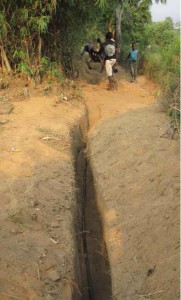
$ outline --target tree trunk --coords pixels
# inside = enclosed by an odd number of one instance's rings
[[[68,24],[68,22],[66,18],[63,19],[61,23],[60,21],[60,33],[61,37],[60,54],[61,64],[65,75],[70,78],[74,78],[74,74],[73,59],[74,52],[70,49],[72,49],[72,45],[70,45],[70,42],[67,35],[69,29]]]
[[[28,64],[30,67],[30,58],[29,51],[29,47],[27,39],[24,38],[23,43],[23,45],[25,48],[27,59]]]
[[[42,41],[41,36],[39,31],[39,35],[38,48],[38,65],[39,67],[41,63],[41,59],[42,45]]]
[[[3,51],[1,46],[1,58],[2,70],[3,74],[6,73],[6,69],[5,64],[3,57]]]
[[[117,47],[117,60],[119,61],[120,56],[121,42],[121,25],[123,9],[123,4],[119,4],[116,8],[115,17],[115,36]]]
[[[12,72],[11,67],[9,63],[9,61],[6,55],[5,49],[4,48],[2,40],[1,42],[1,55],[2,63],[2,67],[5,66],[8,73],[9,74],[11,75]]]

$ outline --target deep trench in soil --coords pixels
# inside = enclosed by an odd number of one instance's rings
[[[78,236],[79,259],[81,272],[81,279],[80,279],[82,287],[81,292],[81,299],[86,300],[106,300],[111,299],[112,291],[110,266],[106,243],[105,242],[103,232],[103,225],[101,216],[98,208],[93,175],[90,164],[91,158],[90,156],[88,160],[85,154],[86,145],[85,143],[77,155],[76,168],[76,175],[78,186],[79,199],[78,203],[79,207],[80,229],[80,233]]]

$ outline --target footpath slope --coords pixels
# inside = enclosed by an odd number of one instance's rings
[[[117,300],[155,299],[174,300],[179,299],[179,145],[178,141],[160,137],[167,129],[167,120],[165,115],[158,110],[154,96],[156,89],[155,85],[147,80],[143,76],[139,77],[137,83],[129,83],[123,74],[117,91],[111,92],[106,90],[106,83],[102,83],[98,86],[90,86],[84,88],[87,106],[89,113],[90,126],[88,148],[88,155],[93,174],[98,206],[103,222],[104,237],[106,241],[110,264],[110,272],[112,279],[112,299]]]
[[[73,291],[79,292],[77,275],[79,270],[79,266],[77,258],[76,237],[75,219],[77,209],[76,196],[76,187],[74,167],[71,145],[72,140],[70,132],[77,124],[81,117],[85,113],[83,105],[79,103],[72,105],[57,102],[57,97],[37,95],[37,90],[32,90],[36,95],[22,101],[16,94],[17,89],[21,89],[22,84],[20,81],[15,88],[12,83],[6,93],[13,94],[12,101],[14,108],[13,113],[9,115],[2,115],[3,120],[8,118],[9,122],[1,127],[0,160],[0,235],[1,239],[0,246],[0,300],[10,299],[33,300],[47,300],[60,299],[65,300],[72,299]]]
[[[38,90],[30,89],[31,97],[24,99],[22,95],[23,85],[21,81],[11,81],[9,89],[0,91],[0,108],[13,103],[14,109],[10,115],[2,115],[0,120],[9,119],[9,123],[0,126],[0,239],[0,299],[41,300],[52,300],[87,299],[88,288],[85,281],[84,258],[81,252],[82,233],[80,228],[82,215],[83,197],[87,192],[88,199],[93,199],[95,206],[88,205],[86,222],[90,223],[93,232],[101,220],[97,210],[96,197],[102,221],[97,240],[92,243],[94,237],[91,232],[86,232],[89,245],[90,261],[95,261],[93,283],[96,288],[97,295],[103,295],[100,290],[108,283],[107,289],[113,300],[162,299],[171,300],[179,299],[179,269],[179,148],[178,141],[159,137],[166,131],[167,123],[165,115],[161,113],[155,103],[154,93],[157,87],[143,77],[139,77],[137,83],[130,83],[121,69],[117,75],[121,77],[117,91],[112,92],[106,91],[106,81],[96,85],[84,85],[87,113],[83,104],[76,102],[71,103],[61,96],[64,90],[60,90],[61,100],[57,101],[57,96],[42,96],[42,85]],[[87,114],[89,118],[88,151],[84,152]],[[105,296],[99,297],[95,300],[107,300]],[[102,251],[95,250],[97,242]],[[103,264],[107,265],[100,270],[96,269]],[[100,275],[102,270],[107,272],[105,276]],[[85,152],[90,163],[86,163]],[[91,252],[96,251],[95,260]],[[103,262],[109,255],[109,262]],[[97,264],[100,256],[104,258]],[[103,235],[107,245],[103,242]]]

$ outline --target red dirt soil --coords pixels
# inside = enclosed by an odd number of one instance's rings
[[[117,300],[155,299],[174,300],[179,299],[179,144],[177,140],[162,137],[167,128],[167,120],[165,114],[161,113],[155,102],[155,94],[157,87],[143,76],[138,77],[137,83],[130,83],[122,71],[118,90],[113,92],[106,91],[106,81],[98,86],[89,86],[84,88],[87,106],[89,111],[90,125],[88,149],[95,185],[99,210],[103,221],[104,236],[107,246],[110,264],[110,272],[112,279],[112,299]]]
[[[122,300],[153,299],[175,300],[179,298],[179,154],[178,141],[160,137],[166,130],[166,117],[155,104],[155,85],[142,76],[138,78],[138,83],[130,83],[124,72],[119,69],[118,90],[111,92],[106,90],[106,80],[96,85],[80,84],[84,92],[89,116],[90,130],[88,136],[88,155],[93,174],[97,200],[103,224],[104,236],[107,246],[112,284],[112,299]],[[74,160],[72,154],[70,133],[79,123],[85,112],[84,103],[67,103],[57,102],[57,96],[42,96],[39,90],[30,89],[31,96],[28,98],[20,97],[23,86],[21,81],[13,81],[5,93],[15,108],[10,115],[1,115],[1,120],[9,119],[8,123],[0,126],[0,193],[1,197],[0,222],[1,249],[0,254],[0,299],[41,300],[72,300],[72,293],[76,290],[77,298],[81,298],[77,276],[79,264],[75,238],[78,233],[74,223],[76,204],[76,190]],[[0,96],[4,95],[2,90]]]

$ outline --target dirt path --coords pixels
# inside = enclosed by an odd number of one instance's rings
[[[98,206],[103,222],[103,230],[108,252],[112,285],[112,299],[122,300],[151,299],[179,299],[179,169],[178,165],[179,159],[179,145],[177,141],[159,137],[166,131],[167,123],[165,115],[159,111],[154,98],[156,87],[143,76],[138,78],[138,83],[130,83],[122,72],[122,78],[119,83],[118,91],[110,92],[106,90],[106,81],[98,86],[89,86],[84,89],[89,113],[90,126],[88,150],[95,186]]]
[[[129,83],[129,76],[121,69],[119,74],[118,81],[118,89],[112,92],[107,91],[107,79],[97,85],[88,85],[83,89],[85,94],[86,102],[89,114],[89,121],[90,129],[95,126],[96,126],[98,122],[103,120],[107,120],[113,117],[136,109],[148,106],[150,104],[155,102],[155,97],[154,97],[156,90],[156,85],[148,80],[143,76],[139,77],[137,83]]]
[[[86,155],[89,161],[86,178],[86,199],[83,199],[82,184],[85,179],[83,159],[77,160],[77,156],[86,141],[81,139],[81,127],[84,134],[87,122],[84,104],[78,102],[70,103],[57,102],[57,96],[44,96],[31,92],[31,97],[23,100],[18,96],[20,84],[10,84],[9,101],[15,107],[10,115],[2,115],[2,119],[9,119],[8,123],[0,127],[0,238],[0,299],[5,300],[13,299],[26,300],[67,300],[88,299],[88,288],[85,277],[84,256],[82,249],[82,234],[80,227],[82,216],[82,201],[88,201],[85,216],[89,232],[87,235],[88,253],[93,281],[93,287],[96,300],[116,299],[121,300],[162,299],[167,300],[178,299],[178,196],[179,190],[178,175],[178,141],[160,138],[166,129],[166,117],[156,107],[154,97],[156,86],[140,76],[136,84],[130,83],[126,74],[121,70],[118,91],[110,92],[106,90],[106,80],[97,85],[82,84],[89,116],[89,124],[88,145]],[[4,91],[0,91],[0,106],[4,96]],[[153,268],[151,276],[147,276],[148,271]]]

